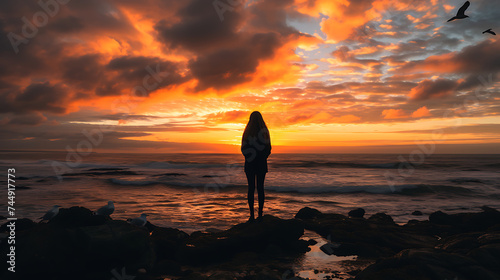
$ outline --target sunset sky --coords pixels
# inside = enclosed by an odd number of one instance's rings
[[[470,18],[448,22],[465,0],[268,0],[262,1],[214,0],[103,0],[69,1],[41,0],[52,4],[44,8],[35,1],[0,1],[0,150],[58,150],[77,149],[91,135],[93,152],[211,152],[238,153],[244,127],[251,112],[257,110],[261,112],[270,130],[274,152],[397,153],[410,152],[417,142],[437,144],[436,153],[499,153],[500,144],[500,1],[473,0],[466,13]],[[497,36],[481,33],[490,28],[497,32]]]

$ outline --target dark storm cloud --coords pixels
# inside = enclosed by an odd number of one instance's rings
[[[34,112],[38,111],[43,112],[47,112],[57,114],[62,114],[66,112],[68,103],[72,98],[79,98],[78,96],[74,96],[68,93],[67,89],[58,84],[52,84],[48,81],[43,83],[33,83],[21,91],[16,91],[12,92],[8,91],[3,91],[0,95],[0,111],[4,113],[8,112],[19,113]]]
[[[492,86],[493,82],[498,80],[498,73],[493,74],[493,73],[488,74],[490,75],[484,74],[486,75],[478,74],[471,74],[465,77],[458,87],[457,90],[468,90],[477,88],[479,86],[487,87]]]
[[[137,32],[124,14],[109,1],[100,1],[93,0],[84,2],[72,1],[65,5],[49,6],[48,8],[34,1],[0,1],[0,99],[2,112],[11,112],[21,114],[28,112],[43,112],[61,114],[67,112],[67,108],[70,103],[94,95],[94,89],[98,87],[100,83],[105,83],[108,77],[104,74],[106,59],[98,53],[79,52],[83,37],[92,40],[107,33],[117,35],[124,34],[130,38]],[[47,18],[46,23],[37,27],[34,15],[43,15]],[[61,37],[61,33],[69,35],[75,35],[75,37]],[[132,38],[128,44],[138,44]],[[20,43],[14,38],[23,38]],[[44,18],[38,16],[38,21]],[[82,56],[78,53],[87,53]],[[15,52],[16,47],[20,53]],[[30,122],[36,124],[36,120]],[[50,3],[59,3],[54,1]]]
[[[32,126],[39,125],[46,121],[47,119],[43,114],[36,112],[37,113],[33,113],[22,115],[13,115],[9,117],[3,118],[1,119],[0,123],[4,123],[7,125],[11,125],[15,126],[22,125]]]
[[[465,73],[489,73],[496,72],[500,71],[500,40],[492,41],[486,40],[476,45],[470,46],[465,48],[454,56],[451,61],[459,64],[460,66],[458,70]]]
[[[474,45],[466,47],[459,52],[449,53],[444,56],[432,56],[424,60],[412,61],[402,66],[399,70],[403,71],[424,69],[425,70],[433,70],[445,72],[456,72],[464,74],[496,73],[496,72],[500,71],[500,52],[498,51],[500,48],[500,41],[498,40],[492,41],[486,40]]]
[[[406,73],[414,71],[425,70],[431,72],[433,76],[439,73],[460,75],[464,78],[443,79],[433,80],[426,79],[420,82],[418,86],[412,89],[410,93],[410,99],[415,100],[426,100],[454,95],[454,91],[464,91],[477,89],[480,87],[491,87],[496,80],[500,71],[500,41],[493,41],[487,40],[474,45],[466,47],[458,52],[450,53],[440,56],[433,56],[423,60],[409,62],[394,72],[401,73]]]
[[[250,16],[250,23],[254,29],[266,31],[272,30],[281,34],[281,35],[296,34],[299,32],[296,29],[286,24],[288,14],[291,12],[288,8],[295,2],[292,0],[275,0],[271,1],[262,1],[254,5],[250,6],[249,12],[255,16]]]
[[[418,101],[437,98],[441,98],[448,97],[454,94],[454,90],[456,89],[458,85],[456,81],[444,79],[440,79],[436,80],[424,80],[419,83],[410,93],[410,99],[413,100]]]
[[[301,36],[308,36],[287,25],[285,10],[293,4],[291,0],[269,1],[261,1],[255,3],[247,9],[243,9],[243,5],[233,5],[233,10],[224,12],[223,22],[219,17],[211,1],[199,0],[193,0],[178,12],[179,21],[172,23],[162,20],[155,26],[161,40],[170,48],[188,50],[194,53],[195,58],[190,60],[188,66],[194,78],[198,79],[197,92],[208,88],[225,89],[249,81],[255,72],[260,61],[272,57],[277,49],[289,40]]]
[[[157,57],[133,56],[121,56],[111,60],[107,66],[108,70],[116,71],[117,75],[116,79],[125,81],[129,81],[134,84],[138,84],[142,83],[146,75],[154,76],[153,79],[161,79],[161,86],[164,87],[172,84],[184,82],[185,80],[179,75],[179,64],[172,62],[163,60]]]
[[[236,6],[235,10],[224,13],[224,21],[221,21],[211,1],[201,0],[192,0],[183,8],[177,14],[181,21],[173,24],[163,20],[158,23],[155,28],[159,33],[160,39],[164,41],[167,46],[174,48],[184,48],[192,51],[196,53],[213,51],[215,47],[219,47],[228,44],[233,44],[240,39],[237,31],[239,27],[243,22],[244,16],[242,13],[242,5]]]
[[[61,66],[63,69],[63,79],[68,83],[76,86],[82,89],[89,90],[94,89],[96,84],[100,81],[104,74],[104,68],[101,62],[103,58],[98,54],[87,54],[82,56],[74,57],[69,57],[63,60]]]
[[[72,15],[71,16],[67,16],[62,18],[55,19],[53,22],[49,23],[48,28],[56,32],[65,33],[72,33],[82,31],[85,27],[84,22],[85,21],[80,18]]]
[[[277,34],[273,33],[268,33],[264,34],[256,34],[245,43],[240,46],[214,52],[190,61],[189,66],[192,72],[193,76],[199,79],[198,90],[202,90],[208,88],[226,88],[251,80],[251,74],[255,72],[260,59],[269,58],[274,54],[274,50],[281,45]]]

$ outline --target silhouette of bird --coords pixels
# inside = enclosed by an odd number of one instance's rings
[[[466,1],[463,5],[458,11],[455,17],[452,18],[447,21],[448,22],[452,21],[456,19],[463,19],[468,17],[470,16],[465,15],[465,12],[468,7],[469,7],[470,3],[469,1]]]
[[[96,215],[109,216],[113,213],[115,209],[113,201],[108,201],[108,204],[98,209],[95,213]]]
[[[148,215],[143,213],[140,217],[132,219],[127,219],[127,221],[131,224],[141,227],[145,226],[147,222],[146,216]]]
[[[496,33],[492,31],[491,27],[490,29],[487,30],[482,32],[482,34],[489,33],[493,35],[496,35]]]
[[[50,220],[56,216],[59,212],[59,205],[54,205],[53,208],[46,212],[44,216],[40,218],[43,219],[40,221],[49,220]]]

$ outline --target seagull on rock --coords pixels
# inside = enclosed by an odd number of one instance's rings
[[[131,224],[141,227],[145,226],[147,222],[146,216],[148,215],[143,213],[140,217],[132,219],[127,219],[127,223],[128,222]]]
[[[452,18],[447,21],[448,22],[452,21],[456,19],[463,19],[468,17],[470,16],[465,15],[465,12],[468,7],[469,7],[470,3],[469,1],[466,1],[463,5],[458,11],[455,17]]]
[[[43,219],[40,221],[49,220],[50,220],[56,216],[59,212],[59,205],[54,205],[53,208],[46,212],[44,216],[40,218]]]
[[[496,33],[492,31],[491,27],[490,29],[487,30],[482,32],[482,34],[489,33],[493,35],[496,35]]]
[[[97,215],[108,216],[108,217],[113,213],[115,209],[114,202],[110,200],[109,202],[108,200],[108,204],[98,209],[95,213]]]

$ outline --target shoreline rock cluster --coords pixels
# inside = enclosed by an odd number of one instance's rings
[[[291,272],[292,263],[305,254],[314,241],[301,239],[305,229],[314,231],[330,242],[320,247],[324,253],[340,256],[357,255],[358,259],[369,260],[375,262],[362,271],[353,273],[356,280],[375,279],[500,279],[500,211],[486,207],[480,213],[465,213],[449,215],[440,211],[431,214],[428,221],[412,220],[403,225],[396,224],[389,215],[378,213],[366,218],[364,209],[352,210],[348,216],[337,214],[329,214],[307,207],[301,209],[293,219],[282,219],[267,214],[260,222],[238,224],[226,230],[197,231],[189,234],[175,228],[161,227],[148,223],[143,227],[93,214],[91,210],[77,206],[69,208],[61,208],[58,215],[47,223],[36,223],[28,219],[16,220],[16,273],[7,271],[6,257],[8,245],[4,238],[0,244],[1,279],[125,279],[175,279],[302,279]],[[0,227],[0,233],[7,232],[7,222]]]
[[[212,232],[198,231],[188,234],[178,229],[156,226],[148,222],[143,228],[118,220],[113,220],[104,216],[94,215],[91,210],[81,207],[61,208],[56,216],[47,223],[36,223],[28,219],[20,219],[16,221],[16,273],[7,272],[5,258],[9,245],[5,242],[0,242],[1,279],[112,279],[116,273],[121,276],[124,272],[135,279],[161,279],[166,275],[189,279],[206,279],[202,276],[185,267],[207,267],[244,258],[251,261],[259,260],[263,262],[271,261],[275,258],[292,258],[308,251],[308,242],[300,239],[304,232],[304,228],[301,222],[295,219],[284,220],[270,215],[265,215],[260,222],[238,224],[226,230]],[[6,232],[7,228],[5,224],[0,227],[0,232]],[[259,273],[255,273],[255,280],[259,277]]]
[[[447,214],[441,211],[433,212],[427,221],[411,220],[403,225],[396,224],[389,215],[382,213],[374,214],[365,220],[363,211],[350,212],[350,217],[337,214],[324,214],[317,210],[308,207],[301,209],[294,217],[304,222],[305,228],[316,232],[336,245],[329,248],[334,255],[357,255],[361,258],[369,258],[377,261],[356,275],[356,280],[400,279],[404,280],[421,279],[492,279],[500,279],[500,211],[487,207],[483,207],[483,211],[478,213],[469,213]]]

